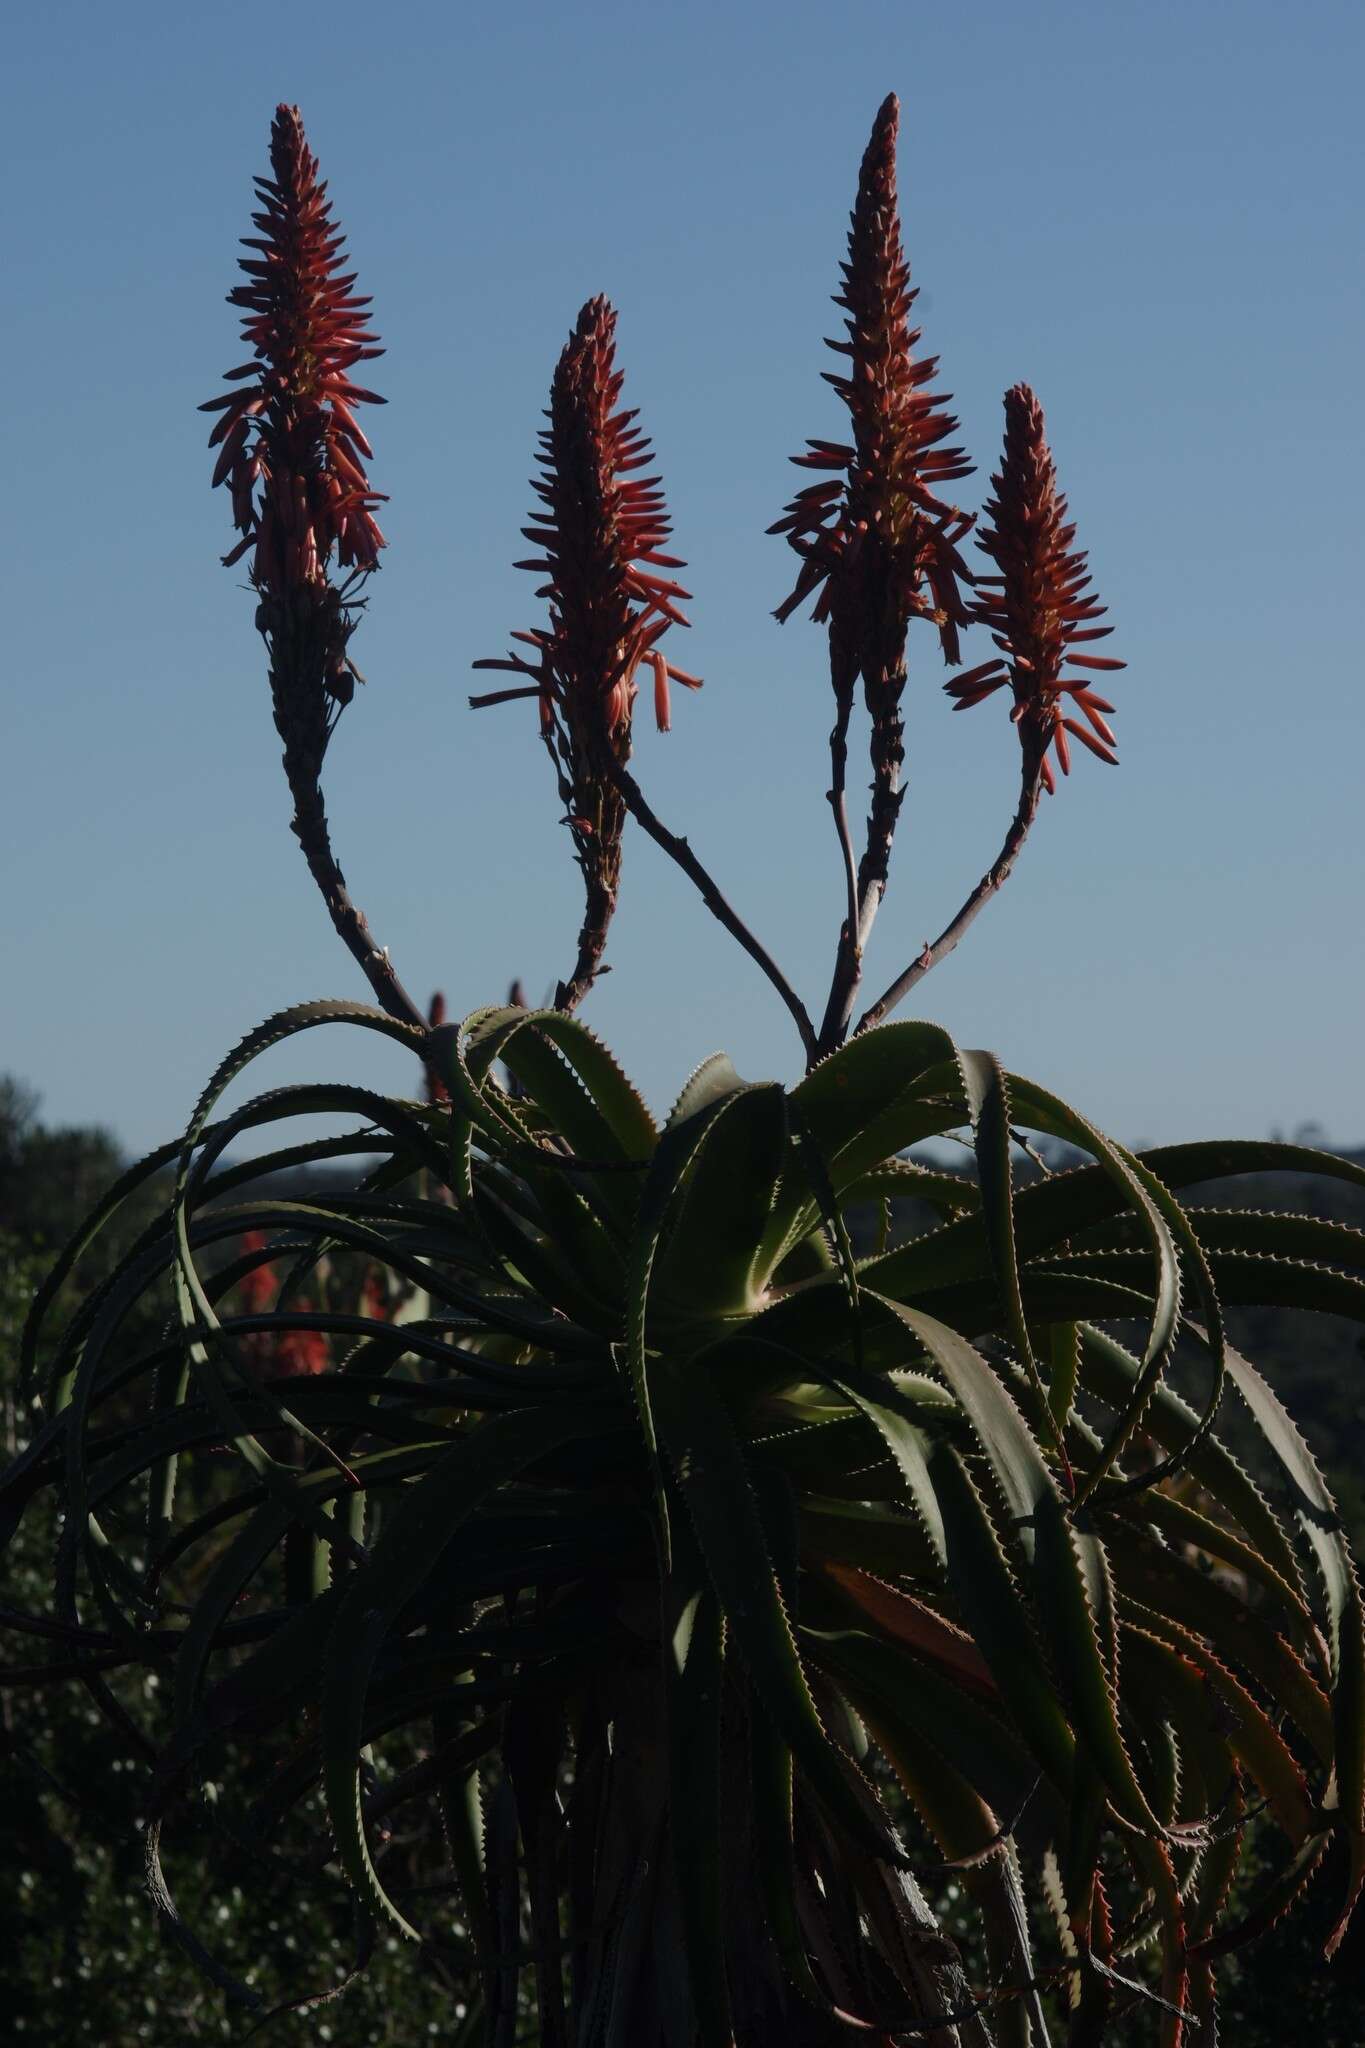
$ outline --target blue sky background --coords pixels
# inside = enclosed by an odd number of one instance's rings
[[[347,879],[415,992],[443,986],[456,1010],[499,998],[513,973],[543,991],[571,960],[579,887],[529,706],[470,714],[468,663],[537,618],[531,578],[515,572],[536,428],[557,351],[583,297],[603,289],[619,303],[627,388],[656,444],[695,601],[681,659],[708,679],[663,740],[642,724],[636,767],[661,812],[694,843],[818,1008],[841,908],[825,789],[830,705],[821,634],[768,616],[789,586],[791,556],[764,532],[797,481],[786,456],[840,424],[821,346],[861,150],[882,94],[902,95],[902,210],[924,325],[979,466],[961,501],[979,505],[999,445],[1001,392],[1020,376],[1035,384],[1121,655],[1118,772],[1085,757],[1043,816],[1010,889],[911,1002],[1136,1142],[1321,1122],[1338,1142],[1364,1140],[1362,874],[1360,86],[1365,18],[1357,3],[939,4],[776,0],[733,6],[355,4],[256,10],[47,2],[10,15],[4,81],[6,449],[0,1063],[42,1091],[50,1119],[104,1121],[139,1148],[177,1130],[215,1059],[268,1010],[319,994],[366,994],[296,856],[249,595],[217,564],[229,532],[196,405],[243,354],[225,301],[277,99],[299,101],[389,352],[373,373],[391,403],[370,425],[391,545],[354,653],[372,680],[343,721],[328,764],[328,795]],[[751,1075],[794,1073],[798,1054],[784,1012],[673,870],[633,831],[609,977],[585,1009],[659,1104],[719,1044]],[[869,976],[879,989],[944,921],[993,855],[1015,799],[1014,740],[1000,703],[952,718],[930,632],[921,633],[908,696],[911,794]],[[349,1036],[321,1034],[257,1072],[412,1083],[400,1058]]]

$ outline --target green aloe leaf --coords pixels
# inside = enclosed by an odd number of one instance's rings
[[[845,1606],[842,1623],[836,1613],[821,1616],[829,1625],[803,1627],[802,1639],[812,1665],[829,1675],[848,1695],[892,1761],[907,1760],[928,1745],[932,1755],[943,1756],[996,1814],[1010,1816],[1026,1806],[1037,1782],[1037,1765],[1004,1716],[923,1659],[860,1626],[855,1611]]]
[[[1193,1440],[1198,1417],[1183,1399],[1166,1386],[1158,1389],[1144,1415],[1144,1429],[1167,1451],[1186,1445],[1187,1469],[1264,1555],[1281,1578],[1298,1592],[1303,1587],[1298,1560],[1291,1542],[1273,1508],[1233,1454],[1215,1435]],[[1107,1333],[1086,1324],[1081,1329],[1083,1381],[1088,1388],[1113,1407],[1123,1407],[1141,1371],[1138,1360]]]
[[[785,1093],[778,1084],[761,1084],[733,1093],[668,1129],[656,1153],[657,1180],[652,1169],[640,1204],[641,1239],[660,1213],[660,1200],[669,1206],[680,1197],[657,1254],[652,1279],[663,1305],[695,1319],[752,1314],[762,1298],[756,1290],[755,1247],[762,1237],[789,1146]]]
[[[770,1123],[772,1090],[754,1090],[739,1081],[728,1061],[719,1055],[695,1073],[671,1115],[645,1176],[627,1270],[626,1352],[630,1381],[652,1474],[662,1556],[667,1569],[671,1539],[670,1515],[654,1415],[654,1401],[647,1361],[650,1289],[667,1222],[689,1173],[719,1120],[754,1093],[769,1098],[760,1104],[759,1118]]]
[[[1150,1635],[1169,1645],[1202,1675],[1209,1696],[1224,1707],[1229,1725],[1227,1744],[1262,1790],[1283,1831],[1296,1850],[1313,1831],[1313,1812],[1307,1781],[1292,1752],[1268,1714],[1211,1651],[1201,1637],[1166,1616],[1147,1611],[1137,1617]]]
[[[664,1368],[654,1381],[660,1431],[729,1629],[769,1716],[797,1759],[813,1791],[828,1813],[873,1855],[896,1862],[900,1855],[891,1839],[875,1823],[853,1789],[816,1708],[777,1581],[743,1453],[724,1406],[704,1371]]]
[[[1068,1694],[1076,1737],[1085,1745],[1120,1815],[1138,1828],[1157,1834],[1161,1831],[1137,1780],[1119,1728],[1114,1698],[1113,1627],[1107,1566],[1099,1540],[1072,1526],[1037,1445],[1007,1390],[982,1358],[956,1332],[909,1308],[896,1311],[924,1344],[969,1419],[985,1453],[1012,1528],[1030,1566],[1029,1586],[1037,1603],[1046,1647]]]
[[[1336,1739],[1336,1790],[1351,1857],[1348,1896],[1328,1942],[1328,1955],[1336,1952],[1365,1879],[1365,1618],[1357,1573],[1332,1497],[1302,1436],[1262,1376],[1237,1353],[1229,1353],[1229,1376],[1255,1419],[1284,1476],[1300,1526],[1312,1550],[1326,1596],[1333,1658],[1333,1710]]]
[[[897,1023],[849,1042],[814,1068],[792,1092],[792,1108],[824,1163],[830,1185],[840,1194],[913,1142],[945,1128],[944,1112],[938,1104],[928,1108],[922,1098],[925,1076],[948,1077],[961,1089],[952,1037],[935,1025]],[[760,1263],[768,1272],[776,1268],[791,1245],[804,1237],[816,1219],[818,1204],[797,1162],[779,1194],[760,1252]]]
[[[1170,1187],[1185,1186],[1247,1173],[1303,1174],[1315,1177],[1334,1178],[1365,1190],[1365,1166],[1320,1150],[1276,1141],[1216,1140],[1156,1148],[1143,1155],[1146,1164]]]
[[[602,1414],[586,1408],[574,1412],[533,1410],[489,1420],[442,1454],[424,1478],[414,1484],[387,1518],[384,1531],[365,1568],[349,1575],[333,1617],[322,1700],[325,1792],[341,1864],[356,1891],[411,1939],[421,1938],[386,1893],[370,1857],[359,1802],[357,1759],[364,1741],[366,1700],[376,1656],[400,1609],[416,1593],[446,1543],[493,1492],[545,1454],[602,1428]]]
[[[725,1934],[721,1878],[721,1725],[725,1631],[720,1607],[690,1540],[675,1545],[672,1575],[666,1592],[668,1628],[664,1657],[669,1764],[671,1840],[691,1986],[702,2048],[728,2048],[732,2035],[725,1963]]]
[[[1329,1701],[1291,1648],[1229,1587],[1191,1562],[1181,1552],[1144,1539],[1136,1529],[1130,1529],[1110,1548],[1119,1596],[1207,1637],[1220,1659],[1239,1663],[1295,1720],[1325,1763],[1332,1761],[1333,1735]]]
[[[969,1105],[982,1199],[982,1215],[996,1281],[1007,1312],[1008,1331],[1026,1373],[1043,1403],[1041,1411],[1050,1428],[1052,1446],[1065,1465],[1065,1450],[1046,1401],[1042,1378],[1035,1356],[1020,1292],[1018,1254],[1015,1240],[1013,1186],[1011,1164],[1012,1128],[1007,1079],[997,1059],[990,1052],[962,1051],[959,1055]]]
[[[1189,1440],[1144,1474],[1139,1484],[1147,1491],[1182,1465],[1211,1430],[1221,1401],[1227,1370],[1227,1345],[1220,1299],[1207,1258],[1187,1216],[1156,1176],[1134,1156],[1117,1148],[1142,1185],[1184,1258],[1187,1272],[1197,1291],[1207,1329],[1185,1320],[1210,1353],[1212,1364],[1211,1382],[1204,1409]],[[1130,1399],[1102,1447],[1076,1497],[1078,1507],[1091,1497],[1132,1437],[1160,1377],[1165,1357],[1152,1359],[1150,1353]]]

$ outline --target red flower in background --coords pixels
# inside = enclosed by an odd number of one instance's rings
[[[288,1329],[279,1331],[248,1332],[241,1341],[245,1358],[258,1378],[315,1376],[330,1368],[330,1352],[326,1337],[318,1331]],[[278,1283],[271,1264],[267,1261],[251,1269],[236,1285],[242,1313],[254,1316],[265,1315],[277,1302]],[[268,1242],[264,1231],[254,1230],[242,1234],[238,1250],[244,1255],[265,1250]],[[308,1297],[302,1297],[291,1305],[296,1313],[308,1313],[314,1305]]]
[[[914,358],[922,334],[908,322],[915,297],[901,240],[895,162],[899,107],[894,94],[880,108],[862,164],[838,303],[846,311],[847,340],[826,343],[848,359],[847,375],[825,373],[850,413],[854,443],[809,440],[807,453],[791,458],[798,467],[834,473],[827,480],[805,487],[769,532],[784,533],[803,564],[794,589],[775,614],[782,622],[815,592],[814,621],[832,620],[855,653],[869,692],[900,668],[908,620],[918,614],[936,623],[947,660],[958,660],[958,627],[967,618],[957,578],[970,578],[956,546],[973,520],[936,495],[942,485],[970,474],[972,465],[960,448],[941,445],[958,429],[957,419],[942,410],[946,398],[926,390],[937,369],[937,357]]]
[[[237,1291],[243,1312],[252,1315],[264,1314],[273,1303],[277,1290],[277,1283],[270,1262],[262,1262],[246,1273],[238,1283]],[[254,1230],[243,1233],[238,1249],[243,1256],[266,1250],[267,1236],[260,1230]]]
[[[282,1378],[316,1376],[328,1370],[331,1361],[327,1338],[320,1331],[305,1329],[290,1329],[280,1332],[273,1342],[273,1374]],[[315,1304],[307,1297],[300,1297],[294,1305],[295,1311],[300,1314],[311,1312]]]
[[[363,573],[375,569],[384,539],[370,509],[383,499],[371,489],[363,464],[373,452],[355,417],[354,406],[384,401],[350,379],[356,364],[384,353],[365,324],[369,299],[354,294],[355,274],[342,274],[343,246],[297,107],[280,104],[273,120],[270,149],[272,177],[255,181],[262,210],[252,216],[259,233],[243,240],[250,254],[240,261],[247,280],[229,293],[229,302],[243,309],[243,334],[255,356],[226,375],[235,388],[200,409],[222,413],[209,442],[220,449],[212,484],[230,487],[234,522],[243,536],[225,560],[229,565],[253,547],[253,579],[263,594],[277,596],[300,585],[324,583],[333,550],[342,568]]]
[[[1000,574],[977,579],[985,595],[974,608],[975,617],[992,628],[995,644],[1003,653],[944,685],[960,710],[983,701],[1008,682],[1015,698],[1012,713],[1025,747],[1035,749],[1041,779],[1050,793],[1056,788],[1048,751],[1054,748],[1063,773],[1070,773],[1070,735],[1107,763],[1117,765],[1116,738],[1105,717],[1115,707],[1095,692],[1090,672],[1120,671],[1126,664],[1119,659],[1074,651],[1107,636],[1114,629],[1094,624],[1106,611],[1091,591],[1086,553],[1072,549],[1076,529],[1068,520],[1067,500],[1059,492],[1042,409],[1029,386],[1020,383],[1005,395],[1005,447],[979,544],[996,564]],[[1083,716],[1084,723],[1065,709],[1066,697]]]

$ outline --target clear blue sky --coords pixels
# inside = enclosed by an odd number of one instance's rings
[[[264,1013],[297,999],[364,991],[296,857],[250,599],[218,561],[229,532],[196,405],[242,355],[227,293],[277,99],[299,101],[389,352],[373,373],[390,402],[371,427],[391,544],[354,652],[371,679],[333,743],[328,792],[346,875],[413,990],[443,986],[456,1010],[499,998],[513,973],[542,991],[571,960],[579,889],[528,706],[470,714],[468,663],[535,618],[532,579],[515,571],[534,437],[556,353],[583,297],[602,289],[618,301],[629,396],[655,440],[695,601],[683,659],[708,678],[664,740],[642,729],[637,771],[816,1003],[822,1001],[841,898],[824,791],[830,702],[820,633],[771,621],[792,558],[764,533],[797,480],[786,456],[840,423],[821,348],[861,148],[883,93],[902,95],[902,212],[925,325],[979,466],[962,502],[979,504],[999,444],[1001,392],[1021,376],[1035,385],[1116,638],[1121,769],[1083,759],[1044,816],[1010,889],[911,1004],[1071,1098],[1128,1140],[1264,1131],[1317,1117],[1339,1142],[1365,1140],[1361,627],[1361,11],[1357,0],[1128,0],[1115,5],[772,0],[743,5],[356,4],[252,9],[50,1],[11,12],[5,39],[5,600],[0,1063],[41,1090],[51,1119],[104,1121],[139,1148],[177,1129],[211,1063]],[[790,1075],[797,1055],[784,1012],[660,855],[632,831],[610,975],[585,1010],[661,1104],[700,1056],[724,1044],[745,1073]],[[936,931],[993,854],[1014,800],[1014,743],[1000,704],[952,718],[928,632],[908,690],[911,796],[870,974],[878,988]],[[401,1060],[321,1036],[260,1076],[325,1072],[410,1086]]]

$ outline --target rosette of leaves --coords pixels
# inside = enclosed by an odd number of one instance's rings
[[[1359,1167],[1293,1146],[1221,1143],[1128,1152],[1051,1094],[923,1022],[865,1032],[794,1086],[743,1083],[722,1055],[697,1069],[661,1127],[593,1034],[564,1014],[493,1008],[425,1033],[377,1011],[320,1003],[271,1019],[219,1068],[185,1135],[117,1186],[43,1288],[25,1342],[51,1358],[39,1427],[0,1492],[7,1532],[41,1490],[64,1505],[53,1612],[7,1619],[49,1640],[27,1682],[77,1676],[147,1756],[151,1891],[167,1925],[236,1998],[253,2001],[174,1909],[174,1829],[208,1783],[216,1823],[240,1850],[354,1894],[360,1967],[378,1929],[398,1928],[473,1987],[461,2037],[554,2044],[893,2041],[1100,2042],[1123,2007],[1147,2000],[1153,2040],[1211,2039],[1216,1957],[1272,1924],[1323,1861],[1348,1874],[1337,1940],[1360,1883],[1365,1767],[1361,1597],[1320,1473],[1280,1402],[1224,1336],[1222,1303],[1285,1302],[1365,1318],[1365,1234],[1308,1218],[1205,1210],[1181,1198],[1203,1181],[1287,1166],[1365,1184]],[[386,1034],[441,1078],[450,1100],[404,1101],[341,1085],[279,1087],[223,1114],[220,1099],[270,1046],[324,1023]],[[178,1162],[173,1200],[50,1346],[49,1313],[69,1264],[167,1162]],[[255,1337],[304,1327],[328,1344],[329,1370],[302,1379],[262,1374]],[[1269,1885],[1227,1911],[1249,1818],[1267,1815],[1282,1853]],[[982,1941],[959,1953],[926,1903],[949,1873],[978,1913]],[[287,1169],[349,1159],[351,1192],[270,1191]],[[139,1352],[120,1332],[158,1288],[175,1303],[165,1341]],[[1023,1179],[1023,1132],[1069,1146],[1082,1164]],[[915,1162],[909,1149],[966,1130],[974,1171]],[[356,1120],[354,1135],[290,1142],[289,1120],[326,1114]],[[267,1262],[281,1282],[273,1309],[245,1310],[242,1280]],[[1233,1455],[1219,1421],[1235,1401],[1254,1460]],[[127,1678],[160,1672],[156,1714]],[[233,1148],[265,1136],[275,1149],[234,1165]]]

